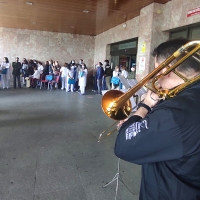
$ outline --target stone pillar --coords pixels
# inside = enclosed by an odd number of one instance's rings
[[[139,30],[138,46],[137,55],[137,61],[136,76],[137,80],[140,80],[146,76],[150,72],[154,69],[154,59],[152,55],[151,57],[151,54],[154,48],[162,42],[166,41],[169,37],[169,33],[167,32],[163,32],[162,29],[164,22],[164,8],[165,4],[164,4],[153,3],[140,10],[140,14],[139,25],[140,25]]]
[[[110,61],[109,62],[111,61],[111,57],[110,52],[111,45],[106,45],[106,59]]]

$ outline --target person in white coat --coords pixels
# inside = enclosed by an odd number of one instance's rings
[[[30,88],[35,88],[37,83],[37,80],[40,80],[40,73],[38,69],[36,68],[38,67],[34,67],[34,74],[29,76],[31,84]]]
[[[66,83],[67,79],[68,70],[67,66],[68,68],[68,63],[65,63],[64,66],[62,66],[60,70],[61,74],[62,84],[61,90],[63,90],[67,88],[67,81]]]
[[[79,82],[81,96],[82,95],[86,94],[85,93],[85,89],[87,81],[87,76],[88,72],[85,64],[83,64],[82,63],[81,68],[79,72]]]
[[[2,85],[3,89],[7,88],[7,89],[9,88],[10,76],[10,65],[9,61],[7,57],[5,57],[4,56],[3,61],[1,64],[1,73]]]
[[[42,74],[44,69],[44,68],[41,62],[38,62],[37,67],[40,74]]]

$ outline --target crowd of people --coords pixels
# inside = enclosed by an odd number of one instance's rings
[[[70,61],[70,63],[66,63],[62,66],[60,66],[59,62],[51,60],[45,62],[43,66],[42,62],[34,60],[28,60],[24,57],[21,63],[18,57],[16,57],[15,61],[10,64],[8,58],[4,56],[3,61],[0,65],[1,79],[3,89],[9,89],[10,85],[11,73],[13,76],[13,83],[15,90],[17,87],[21,88],[21,76],[22,78],[22,84],[27,87],[27,81],[30,80],[30,88],[35,88],[39,81],[41,86],[43,80],[47,80],[54,82],[56,82],[52,80],[58,80],[56,86],[62,90],[66,90],[66,92],[73,92],[79,89],[81,95],[85,94],[85,89],[87,81],[87,77],[88,71],[86,66],[82,59],[77,63],[73,60]]]
[[[95,67],[94,78],[94,87],[93,91],[97,91],[97,94],[102,94],[102,90],[118,89],[122,89],[123,87],[122,83],[120,81],[120,76],[124,76],[127,79],[135,79],[136,66],[134,63],[131,67],[131,72],[128,72],[127,68],[126,67],[122,65],[118,66],[117,64],[113,70],[108,60],[105,60],[103,64],[100,62],[97,63]]]
[[[35,88],[38,84],[42,85],[43,80],[53,81],[54,80],[58,80],[55,85],[57,87],[62,90],[66,90],[66,92],[70,92],[79,91],[81,95],[85,94],[85,90],[87,82],[88,69],[81,58],[77,64],[73,59],[69,63],[65,63],[62,67],[58,61],[49,60],[44,63],[44,65],[39,61],[30,59],[29,61],[24,57],[21,63],[18,57],[15,58],[15,62],[10,63],[7,57],[3,57],[3,61],[0,65],[1,81],[3,89],[8,89],[10,86],[11,73],[13,76],[13,84],[14,88],[25,86],[27,86],[27,82],[30,81],[30,88]],[[113,70],[108,60],[105,60],[103,64],[99,61],[95,66],[93,76],[93,84],[94,86],[93,91],[97,92],[97,94],[102,94],[102,90],[119,89],[124,88],[120,82],[119,75],[123,76],[128,79],[135,78],[135,71],[136,67],[134,64],[131,68],[131,72],[128,72],[125,66],[116,66]]]

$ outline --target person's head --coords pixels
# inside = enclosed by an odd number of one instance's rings
[[[8,63],[9,63],[9,61],[7,57],[4,57],[3,60],[3,62]]]
[[[81,66],[82,69],[86,69],[86,65],[83,63]]]
[[[59,66],[59,62],[57,61],[55,61],[55,66]]]
[[[64,63],[64,67],[68,67],[68,63]]]
[[[80,59],[79,64],[82,64],[83,63],[83,59]]]
[[[153,56],[155,57],[155,67],[157,67],[170,56],[182,46],[189,42],[191,40],[180,38],[178,39],[170,40],[160,44],[159,46],[155,48],[153,52]],[[187,59],[175,69],[179,72],[179,73],[188,78],[191,78],[195,76],[200,73],[200,67],[199,62],[198,62],[193,58],[191,57]],[[179,77],[179,76],[172,72],[170,73],[164,77],[160,78],[158,81],[161,87],[165,89],[170,89],[175,87],[185,82],[184,81],[184,80]],[[167,69],[163,69],[160,73],[164,72]],[[183,55],[178,57],[178,61],[181,57],[185,56]],[[177,60],[176,58],[172,64],[174,64]]]
[[[26,64],[28,64],[27,59],[26,61],[26,57],[25,59],[24,57],[22,62]]]
[[[41,66],[43,64],[40,62],[38,62],[38,65]]]
[[[131,69],[132,72],[134,72],[136,68],[135,66],[132,66]]]
[[[100,62],[98,62],[98,66],[102,66],[103,64]]]
[[[45,65],[49,65],[49,61],[47,61],[46,60]]]
[[[29,63],[32,64],[33,62],[32,58],[31,60],[30,58]]]
[[[71,63],[74,64],[75,64],[75,60],[71,60]]]
[[[75,63],[72,63],[70,69],[74,70],[75,68]]]
[[[126,68],[126,67],[122,65],[121,68],[122,71],[127,69]]]
[[[104,65],[108,65],[109,63],[109,61],[108,60],[104,60]]]
[[[115,66],[115,71],[119,71],[119,66]]]
[[[16,62],[19,62],[19,58],[17,57],[15,58]]]

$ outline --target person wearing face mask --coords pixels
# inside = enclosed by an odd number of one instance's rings
[[[127,79],[135,79],[136,70],[136,66],[134,64],[131,68],[131,72],[128,73],[128,75]]]
[[[101,95],[102,93],[102,78],[104,77],[104,73],[103,66],[101,62],[98,62],[97,67],[96,65],[97,68],[96,73],[96,77],[97,83],[98,93],[97,94]]]
[[[18,82],[18,87],[21,88],[20,75],[20,71],[22,67],[21,62],[20,64],[19,59],[20,58],[16,57],[16,62],[14,62],[12,63],[13,71],[12,75],[13,74],[14,87],[16,90],[16,79]]]
[[[79,64],[80,65],[84,64],[83,63],[83,59],[80,59]]]
[[[7,88],[7,89],[9,88],[10,74],[10,65],[9,61],[7,57],[5,57],[4,56],[3,61],[1,64],[1,73],[2,85],[3,89]]]
[[[78,74],[80,70],[81,70],[82,66],[83,63],[84,65],[83,60],[84,59],[80,59],[78,63],[76,64],[77,68],[77,70]]]
[[[79,78],[79,82],[80,90],[80,94],[83,95],[85,94],[85,89],[87,81],[87,74],[88,72],[85,64],[83,64],[82,63],[81,68],[79,72],[79,76],[78,74]]]
[[[75,59],[71,60],[70,64],[75,64],[75,60],[73,60]]]
[[[109,62],[110,61],[106,60],[104,61],[105,73],[104,75],[107,89],[110,90],[111,88],[111,82],[112,70],[110,64],[109,66]]]
[[[121,70],[121,76],[125,77],[126,80],[128,77],[128,72],[125,66],[122,65]],[[121,85],[122,89],[125,89],[125,86],[123,85]]]
[[[28,60],[27,62],[26,58],[23,58],[22,65],[22,80],[24,87],[26,84],[26,78],[29,77]]]

